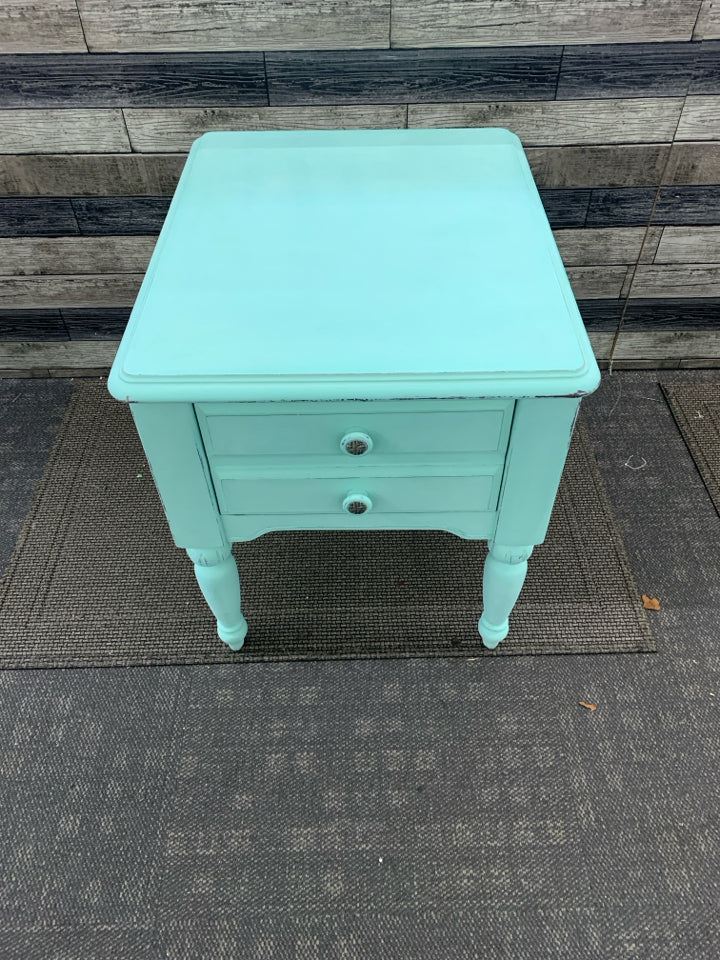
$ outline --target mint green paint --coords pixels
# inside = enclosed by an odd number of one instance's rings
[[[545,536],[581,395],[597,387],[599,373],[519,140],[505,130],[255,132],[208,134],[195,142],[111,372],[108,389],[119,399],[129,401],[175,541],[187,550],[223,641],[238,650],[247,631],[231,544],[275,530],[373,529],[437,529],[491,542],[483,583],[485,604],[478,628],[490,648],[505,636],[532,550]]]

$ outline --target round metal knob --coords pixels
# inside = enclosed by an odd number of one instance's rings
[[[367,434],[359,432],[353,432],[345,435],[341,441],[341,448],[345,453],[355,456],[360,456],[368,453],[372,450],[373,443],[372,439]]]
[[[372,502],[370,498],[363,494],[357,494],[351,493],[343,500],[343,509],[350,514],[357,515],[370,511],[372,508]]]

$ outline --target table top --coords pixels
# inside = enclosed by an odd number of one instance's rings
[[[599,380],[598,368],[520,142],[510,131],[491,129],[252,132],[209,133],[192,147],[111,373],[108,387],[118,399],[135,401],[372,399],[406,397],[579,395],[594,390]]]

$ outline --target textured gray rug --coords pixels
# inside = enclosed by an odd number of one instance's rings
[[[660,383],[661,387],[688,448],[695,462],[718,513],[720,515],[720,381],[689,383]]]
[[[438,532],[370,532],[274,533],[235,547],[244,591],[244,610],[251,627],[243,650],[235,654],[216,638],[214,623],[196,585],[189,560],[172,543],[129,411],[108,396],[102,383],[81,383],[70,402],[43,479],[0,588],[0,668],[213,663],[294,659],[455,656],[588,652],[638,652],[656,649],[606,497],[588,437],[581,425],[574,439],[546,543],[536,549],[523,593],[512,617],[510,635],[493,654],[483,648],[476,630],[485,545]]]

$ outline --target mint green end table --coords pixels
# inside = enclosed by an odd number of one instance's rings
[[[108,381],[112,396],[129,403],[176,543],[187,550],[223,641],[239,650],[247,633],[232,543],[277,530],[437,529],[489,541],[479,631],[486,646],[493,648],[508,634],[508,619],[522,586],[533,547],[544,540],[581,397],[598,387],[599,372],[519,139],[502,129],[210,133],[198,139],[190,153]]]

